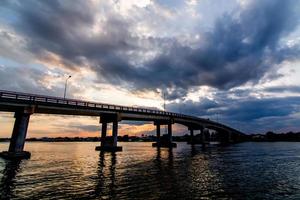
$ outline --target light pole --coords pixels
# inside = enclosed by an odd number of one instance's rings
[[[71,75],[69,75],[65,82],[64,96],[64,100],[66,96],[67,85],[67,81],[71,78]]]
[[[164,105],[163,103],[164,110],[166,113],[166,109],[165,96],[165,92],[163,92]]]
[[[163,92],[163,101],[164,99],[163,106],[164,112],[166,112],[166,103],[165,98],[166,98],[165,96],[165,92]],[[167,134],[167,126],[165,126],[165,134]]]

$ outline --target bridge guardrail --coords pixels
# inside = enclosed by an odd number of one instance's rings
[[[167,112],[159,110],[140,108],[125,106],[109,104],[92,102],[90,101],[85,101],[72,99],[68,99],[50,96],[40,95],[36,95],[24,93],[15,92],[0,90],[0,98],[8,99],[21,100],[29,101],[34,102],[53,103],[63,105],[68,105],[81,106],[94,108],[109,109],[116,110],[129,111],[145,113],[158,114],[158,115],[173,116],[191,118],[191,116],[170,112]]]

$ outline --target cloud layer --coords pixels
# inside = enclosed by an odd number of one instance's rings
[[[237,89],[246,85],[258,85],[262,82],[272,81],[282,77],[278,71],[283,63],[299,61],[300,54],[299,41],[295,40],[295,34],[299,33],[300,2],[291,0],[276,0],[248,1],[242,4],[238,1],[227,1],[232,7],[215,16],[205,12],[201,13],[201,2],[167,3],[161,3],[157,1],[142,1],[138,4],[132,4],[127,1],[88,1],[74,0],[70,1],[48,0],[41,1],[31,0],[25,1],[18,0],[14,1],[1,1],[0,6],[0,47],[8,51],[0,50],[0,56],[18,63],[27,61],[25,68],[30,73],[25,76],[17,78],[14,72],[22,72],[22,68],[11,68],[7,62],[0,59],[3,66],[0,70],[0,83],[10,90],[24,88],[28,91],[36,91],[41,80],[45,79],[47,66],[35,66],[29,70],[27,66],[35,62],[58,66],[62,70],[76,72],[87,69],[96,74],[95,83],[106,83],[135,92],[162,91],[166,94],[170,109],[176,111],[180,108],[189,114],[209,117],[221,111],[226,122],[253,121],[269,117],[289,117],[299,111],[297,95],[292,97],[280,98],[273,96],[266,99],[259,99],[249,94],[257,92],[253,89],[243,90]],[[218,92],[211,98],[200,98],[196,102],[189,99],[190,92],[197,96],[197,89],[206,86]],[[277,86],[267,88],[264,92],[279,93],[283,91],[299,93],[299,88],[295,86]],[[62,88],[42,87],[49,93]],[[12,77],[19,81],[15,84],[6,80]],[[252,98],[245,101],[244,96]],[[229,96],[234,95],[236,100]],[[290,106],[284,106],[287,102]]]
[[[200,39],[191,46],[180,42],[177,37],[146,37],[135,32],[135,20],[117,13],[114,9],[103,11],[109,4],[98,4],[94,7],[91,2],[81,1],[45,1],[39,2],[34,1],[19,1],[7,4],[17,17],[14,26],[17,32],[26,38],[28,51],[42,58],[52,53],[60,57],[66,67],[74,68],[78,67],[89,66],[102,78],[114,84],[127,84],[135,89],[155,90],[159,88],[173,88],[175,93],[185,95],[182,89],[187,90],[191,87],[196,86],[206,85],[221,89],[227,89],[239,86],[247,82],[255,82],[259,80],[272,68],[286,59],[296,59],[299,55],[299,50],[294,47],[289,47],[281,44],[280,40],[295,30],[298,24],[298,16],[293,1],[275,1],[265,0],[261,2],[254,1],[245,8],[225,13],[215,21],[211,30],[199,30]],[[150,52],[154,51],[152,56],[148,58],[142,58]],[[136,10],[142,15],[145,10]],[[148,9],[154,9],[153,6]]]

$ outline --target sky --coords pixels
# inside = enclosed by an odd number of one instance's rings
[[[1,0],[0,5],[0,89],[46,95],[63,96],[65,79],[71,74],[68,84],[67,97],[98,102],[163,109],[164,97],[165,93],[166,110],[207,118],[223,123],[246,133],[263,133],[267,131],[283,132],[300,130],[300,0],[186,0],[87,0]],[[57,136],[99,136],[99,118],[93,117],[58,116],[33,114],[31,118],[28,135],[32,137]],[[120,126],[120,134],[138,135],[145,134],[154,134],[155,127],[151,123],[131,122],[123,122]],[[14,120],[12,113],[1,113],[0,118],[1,129],[0,137],[10,137]],[[187,134],[187,128],[175,125],[175,134]]]

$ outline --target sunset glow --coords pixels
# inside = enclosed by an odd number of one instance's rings
[[[261,133],[269,130],[280,131],[299,131],[300,88],[299,50],[300,43],[299,8],[289,1],[265,1],[259,4],[257,1],[235,0],[213,2],[209,1],[102,1],[62,1],[54,5],[43,2],[3,1],[0,7],[0,89],[63,97],[65,78],[72,75],[68,83],[67,97],[77,99],[129,106],[139,106],[163,110],[163,94],[166,94],[166,110],[217,120],[248,133]],[[80,118],[69,116],[33,116],[33,122],[30,126],[29,136],[71,136],[83,135],[90,136],[98,134],[98,130],[81,130],[80,125],[87,127],[91,126],[99,128],[98,119]],[[149,133],[155,129],[151,124],[134,126],[121,125],[121,134],[136,134]],[[11,133],[11,124],[13,120],[11,115],[3,114],[0,118],[2,137],[8,137]],[[65,123],[71,126],[62,128]],[[53,120],[47,124],[49,118]]]

